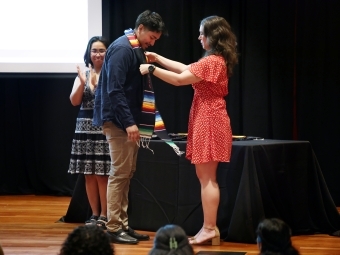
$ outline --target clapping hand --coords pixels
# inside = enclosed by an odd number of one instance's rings
[[[90,79],[91,85],[95,88],[97,87],[97,83],[99,82],[97,82],[99,77],[97,77],[97,74],[94,69],[93,69],[91,64],[89,64],[90,74]]]
[[[79,66],[80,65],[77,65],[77,69],[78,77],[83,85],[86,83],[86,76],[84,72],[82,72]]]

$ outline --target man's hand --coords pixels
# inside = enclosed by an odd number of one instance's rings
[[[128,136],[128,140],[133,141],[138,141],[140,139],[140,135],[138,127],[135,125],[131,126],[130,126],[126,128],[126,131]]]

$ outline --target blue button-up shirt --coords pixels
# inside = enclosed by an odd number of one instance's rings
[[[138,125],[141,112],[143,97],[143,78],[139,70],[140,63],[127,37],[124,35],[117,39],[108,47],[102,68],[95,97],[93,124],[97,126],[102,126],[104,122],[110,121],[120,128],[124,130],[128,127],[134,125]]]

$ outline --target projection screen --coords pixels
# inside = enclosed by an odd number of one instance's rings
[[[42,0],[18,0],[14,1],[2,1],[0,13],[0,73],[75,73],[77,64],[84,68],[83,57],[89,38],[96,35],[102,35],[102,13],[101,0],[60,0],[56,1]]]

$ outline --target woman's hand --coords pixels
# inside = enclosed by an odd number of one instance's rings
[[[139,69],[140,69],[141,74],[144,75],[149,73],[148,67],[149,69],[150,64],[141,64]]]
[[[95,71],[96,70],[92,68],[91,64],[89,64],[90,75],[89,79],[90,78],[91,85],[94,87],[92,88],[96,88],[98,81],[97,83],[98,79],[97,74]]]
[[[157,62],[158,58],[158,54],[157,54],[153,52],[145,52],[145,55],[147,59],[147,63]]]
[[[82,72],[82,71],[79,66],[80,65],[77,65],[77,69],[78,77],[79,78],[82,85],[84,85],[86,82],[86,76],[84,72]]]

